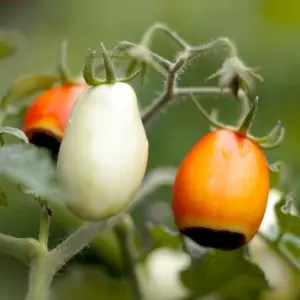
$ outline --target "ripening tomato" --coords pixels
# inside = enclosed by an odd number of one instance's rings
[[[175,222],[180,232],[202,246],[224,250],[231,250],[236,249],[249,242],[255,235],[262,221],[266,208],[269,190],[269,172],[267,162],[259,146],[245,137],[241,136],[234,132],[226,129],[220,129],[209,133],[199,140],[186,155],[178,170],[173,189],[172,208]]]
[[[51,151],[54,157],[57,156],[59,148],[67,122],[74,104],[79,95],[88,85],[83,84],[79,84],[77,85],[63,85],[51,88],[40,95],[31,105],[26,113],[23,123],[23,130],[28,137],[30,142],[38,146],[46,148]]]

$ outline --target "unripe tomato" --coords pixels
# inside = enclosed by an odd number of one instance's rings
[[[88,85],[79,84],[77,85],[64,85],[51,88],[40,95],[31,105],[27,111],[23,123],[23,130],[31,142],[32,143],[38,146],[46,148],[52,152],[53,156],[57,155],[62,137],[73,106],[78,96]]]
[[[254,143],[245,137],[241,136],[230,130],[220,129],[209,133],[199,140],[186,155],[178,170],[173,189],[172,206],[175,222],[182,234],[187,236],[201,246],[225,250],[232,250],[238,248],[247,243],[254,237],[262,221],[266,208],[269,190],[269,172],[267,162],[260,148]]]
[[[65,192],[65,203],[68,209],[81,219],[90,221],[105,219],[118,213],[129,205],[133,199],[143,180],[147,165],[148,157],[148,141],[140,115],[137,99],[134,90],[126,83],[117,82],[117,83],[89,87],[81,93],[73,108],[61,145],[58,156],[57,169],[58,177]]]

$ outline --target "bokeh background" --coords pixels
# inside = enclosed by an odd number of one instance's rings
[[[148,27],[158,21],[169,25],[188,41],[193,44],[203,43],[220,36],[227,36],[236,42],[241,58],[250,65],[260,67],[260,72],[264,78],[264,84],[258,83],[256,93],[260,98],[259,110],[253,128],[253,134],[264,135],[280,118],[287,130],[285,141],[279,149],[265,153],[270,161],[281,159],[296,164],[300,164],[300,117],[300,88],[300,2],[296,0],[187,0],[183,1],[175,0],[63,0],[40,1],[28,0],[0,0],[0,28],[12,29],[24,36],[18,53],[0,64],[0,95],[4,94],[9,86],[18,76],[46,72],[54,70],[61,41],[66,38],[69,43],[68,63],[74,73],[79,73],[83,66],[86,50],[90,48],[96,49],[102,40],[109,48],[114,47],[118,41],[124,40],[137,42]],[[208,131],[208,125],[189,102],[179,102],[158,117],[148,133],[150,144],[150,154],[149,169],[165,165],[176,167],[188,150],[199,137]],[[56,299],[129,299],[126,284],[122,281],[106,276],[106,271],[102,272],[103,267],[102,260],[118,261],[118,251],[111,250],[107,245],[100,246],[103,256],[96,254],[91,250],[86,256],[80,255],[57,278],[54,285]],[[33,200],[20,194],[10,183],[2,179],[1,184],[9,195],[9,208],[0,208],[0,231],[18,236],[36,236],[38,231],[39,207]],[[19,262],[1,254],[0,259],[0,299],[7,300],[23,299],[27,282],[27,269]],[[205,85],[204,79],[219,68],[225,54],[219,51],[198,59],[181,78],[180,85]],[[272,255],[259,241],[254,241],[257,259],[264,262],[267,257],[284,269],[276,269],[280,274],[277,286],[287,294],[278,294],[276,299],[292,299],[299,278],[277,258],[271,259]],[[222,120],[234,122],[236,115],[236,103],[223,97],[202,96],[201,101],[206,108],[218,107]],[[142,106],[146,105],[162,88],[162,77],[152,72],[145,86],[141,86],[138,80],[133,82]],[[50,241],[53,246],[70,232],[76,223],[71,216],[60,218],[64,213],[54,212]],[[171,58],[175,53],[176,47],[161,35],[155,41],[153,49],[162,55]],[[155,204],[161,207],[160,200],[168,204],[171,194],[168,188],[159,191],[151,196],[151,206]],[[142,222],[143,218],[150,210],[149,201],[133,211],[138,227]],[[22,117],[9,119],[8,124],[21,127]],[[166,213],[172,224],[167,206]]]

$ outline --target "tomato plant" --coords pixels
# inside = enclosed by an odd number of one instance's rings
[[[297,235],[300,227],[297,212],[290,216],[288,201],[294,196],[289,185],[285,185],[278,197],[275,212],[266,214],[271,188],[270,171],[280,172],[281,182],[284,163],[270,165],[264,152],[278,147],[284,139],[285,129],[280,120],[266,136],[256,137],[249,132],[260,101],[252,95],[255,89],[254,79],[263,79],[238,57],[236,45],[229,39],[222,37],[205,44],[191,45],[166,25],[158,23],[150,27],[137,44],[129,41],[121,41],[109,52],[101,42],[99,62],[95,51],[88,51],[83,68],[83,82],[73,79],[65,64],[63,50],[58,74],[25,77],[17,80],[0,102],[0,174],[13,181],[21,192],[34,199],[41,209],[40,228],[37,238],[21,238],[0,234],[0,250],[24,262],[30,268],[26,300],[48,300],[54,277],[65,264],[89,245],[102,261],[109,260],[125,279],[117,282],[125,288],[122,297],[128,292],[137,300],[147,299],[191,299],[215,295],[222,299],[257,299],[270,289],[269,279],[248,252],[256,235],[274,249],[292,267],[299,273],[300,268],[290,257],[296,253],[282,250],[281,244],[288,248],[285,232]],[[149,150],[147,131],[155,117],[170,104],[176,103],[178,99],[192,101],[203,117],[208,121],[210,128],[183,157],[178,168],[162,167],[147,171]],[[166,203],[176,225],[173,231],[166,226],[146,225],[141,230],[130,215],[136,203],[143,201],[153,192],[163,186],[168,186],[173,193],[171,203]],[[219,77],[217,86],[179,86],[179,77],[195,59],[217,49],[227,50],[221,69],[208,78]],[[194,97],[204,95],[228,95],[239,106],[239,114],[235,125],[229,125],[218,121],[218,111],[207,112]],[[164,89],[145,107],[140,105],[134,84],[129,82],[139,75],[144,80],[150,67],[164,78]],[[162,32],[181,49],[171,61],[152,51],[150,47],[157,32]],[[48,241],[52,212],[68,225],[73,232],[52,248]],[[21,129],[2,125],[8,115],[18,114],[21,100],[37,92],[41,92],[29,106]],[[276,237],[266,234],[269,224],[261,227],[266,215],[279,219]],[[3,135],[11,135],[24,143],[8,144]],[[9,205],[5,190],[0,190],[1,206]],[[130,59],[128,66],[124,69],[115,63],[120,59]],[[105,79],[100,78],[99,65],[105,72]],[[50,157],[43,147],[50,150],[55,160]],[[3,55],[13,53],[4,47]]]

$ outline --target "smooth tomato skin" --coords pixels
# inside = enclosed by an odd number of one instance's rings
[[[63,85],[51,88],[40,95],[31,105],[27,111],[23,123],[23,130],[28,137],[30,139],[35,132],[42,132],[53,136],[59,140],[63,138],[64,131],[71,113],[74,104],[79,95],[88,86],[84,84],[79,84],[77,85]]]
[[[208,133],[194,145],[185,157],[178,170],[173,189],[172,208],[175,222],[180,230],[197,227],[244,234],[246,244],[254,237],[262,221],[266,208],[269,190],[269,172],[267,162],[260,148],[250,140],[231,131],[222,129]]]

